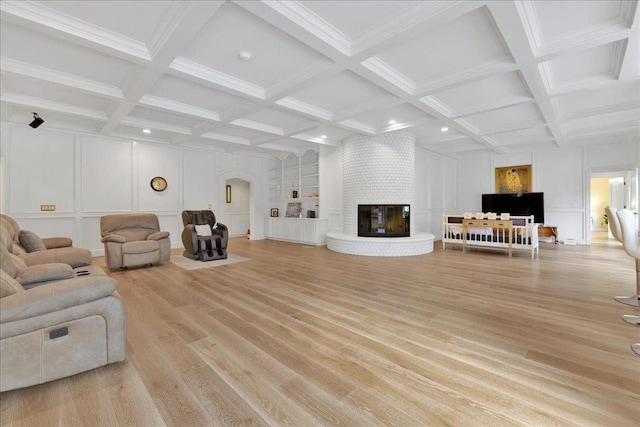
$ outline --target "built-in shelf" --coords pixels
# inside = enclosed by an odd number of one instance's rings
[[[316,217],[319,217],[319,154],[310,150],[300,157],[292,154],[283,159],[273,158],[269,169],[269,192],[270,208],[278,208],[280,215],[284,217],[288,203],[295,202],[302,202],[302,210],[305,217],[309,211],[314,211]],[[297,197],[293,197],[293,192],[297,192]]]

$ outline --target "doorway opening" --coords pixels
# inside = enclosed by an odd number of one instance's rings
[[[224,206],[224,215],[227,226],[229,230],[229,237],[240,237],[247,236],[251,226],[250,222],[251,202],[250,194],[251,186],[250,182],[239,178],[225,179]]]
[[[609,218],[605,217],[604,207],[610,206],[620,209],[630,209],[637,212],[637,179],[636,171],[627,171],[593,172],[590,176],[590,239],[592,243],[617,245],[619,244],[613,237],[609,228]]]

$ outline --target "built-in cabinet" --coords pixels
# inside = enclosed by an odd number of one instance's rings
[[[323,245],[327,242],[325,237],[328,230],[328,219],[288,218],[276,218],[266,217],[264,226],[265,237],[269,239],[286,241],[311,245]]]
[[[300,156],[291,154],[284,158],[274,158],[270,161],[269,176],[269,197],[271,208],[278,208],[278,217],[265,217],[265,237],[270,239],[287,241],[315,245],[325,245],[325,236],[328,231],[328,220],[320,217],[320,190],[319,167],[319,154],[310,150]],[[290,203],[300,203],[301,209],[295,213],[296,217],[287,217],[287,208]]]

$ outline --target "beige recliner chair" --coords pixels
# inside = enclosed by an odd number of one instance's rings
[[[158,218],[155,214],[143,213],[126,214],[108,215],[101,217],[100,222],[102,241],[104,245],[106,262],[110,269],[149,264],[170,260],[171,245],[168,232],[160,230]]]

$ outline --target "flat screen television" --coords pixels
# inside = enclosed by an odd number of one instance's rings
[[[534,215],[534,219],[535,223],[544,224],[544,204],[542,191],[534,193],[493,194],[482,194],[482,212],[507,213],[516,216],[527,216]]]

